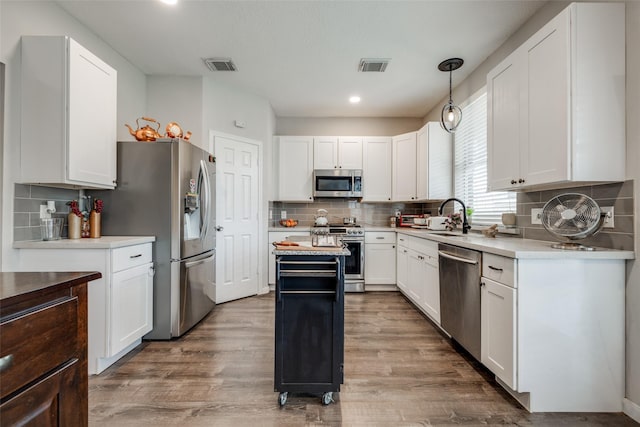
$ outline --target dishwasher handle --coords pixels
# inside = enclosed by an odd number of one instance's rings
[[[439,249],[438,254],[444,258],[445,258],[465,263],[473,265],[477,265],[478,261],[476,260],[460,257],[445,251],[440,250]]]

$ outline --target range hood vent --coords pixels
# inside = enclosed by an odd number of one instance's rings
[[[237,69],[231,58],[205,58],[204,61],[207,67],[212,71],[237,71]]]
[[[385,58],[361,58],[358,71],[363,72],[384,72],[390,60],[391,59]]]

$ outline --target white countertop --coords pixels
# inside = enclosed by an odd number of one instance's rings
[[[135,245],[140,244],[153,242],[156,240],[155,236],[104,236],[100,238],[63,239],[46,241],[39,240],[31,241],[19,241],[13,243],[13,248],[20,249],[110,249]]]
[[[489,238],[477,233],[470,233],[466,235],[449,236],[437,235],[437,231],[401,228],[396,228],[397,233],[454,245],[513,258],[526,259],[603,259],[635,259],[634,251],[628,251],[600,248],[593,251],[577,251],[550,248],[553,242],[500,236]]]
[[[311,227],[309,226],[301,226],[289,227],[277,226],[273,226],[268,228],[268,232],[294,232],[292,231],[300,232],[310,232]]]

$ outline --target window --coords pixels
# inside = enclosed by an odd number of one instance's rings
[[[454,136],[454,170],[455,196],[464,201],[467,207],[473,208],[473,224],[482,225],[501,224],[501,216],[503,212],[515,211],[516,201],[516,194],[512,192],[487,192],[487,100],[486,89],[483,89],[482,94],[462,108],[462,120]]]

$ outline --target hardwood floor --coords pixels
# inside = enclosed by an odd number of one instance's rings
[[[345,315],[345,382],[334,403],[324,407],[317,396],[290,395],[284,408],[279,408],[273,386],[274,340],[274,303],[272,294],[221,304],[200,324],[179,340],[147,342],[98,376],[91,377],[89,383],[90,426],[301,426],[330,425],[334,426],[487,425],[550,426],[638,426],[633,420],[623,414],[563,413],[530,414],[495,383],[491,375],[472,359],[457,352],[441,334],[397,292],[346,294]]]

